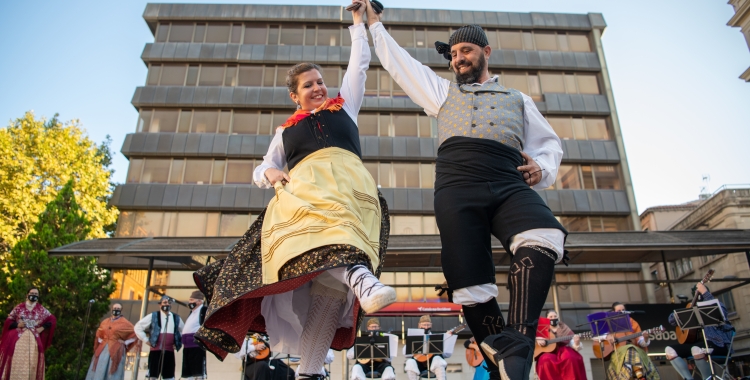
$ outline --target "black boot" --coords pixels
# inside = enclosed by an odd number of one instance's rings
[[[554,274],[554,267],[557,255],[554,251],[542,247],[518,247],[513,257],[508,277],[508,283],[511,299],[508,320],[508,324],[501,334],[488,337],[483,342],[481,347],[497,366],[502,380],[528,380],[533,360],[534,343],[538,319],[544,306]]]
[[[502,330],[505,323],[496,298],[493,298],[485,303],[470,305],[463,305],[462,309],[468,325],[478,346],[489,336],[499,334]],[[480,350],[483,356],[492,380],[493,371],[497,375],[497,367],[491,359],[484,352],[484,350]]]

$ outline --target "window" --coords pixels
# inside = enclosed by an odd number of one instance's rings
[[[396,216],[391,216],[391,234],[396,235],[431,234],[438,234],[437,227],[434,216],[420,216],[398,215]]]
[[[150,129],[146,132],[153,132],[151,133],[162,132],[175,132],[177,128],[178,111],[172,110],[155,110],[153,118],[150,125]]]
[[[208,159],[200,160],[187,160],[185,170],[183,183],[188,184],[209,184],[211,178],[212,160]]]
[[[144,159],[131,159],[128,170],[127,179],[127,183],[136,183],[140,182],[141,175]]]
[[[195,110],[193,115],[193,119],[191,131],[193,133],[216,133],[217,125],[217,121],[218,113],[215,111],[199,110]]]
[[[147,76],[147,85],[158,85],[159,83],[160,76],[161,72],[161,66],[159,65],[151,65],[149,68]]]
[[[261,161],[242,159],[227,160],[215,159],[183,159],[179,158],[171,159],[161,159],[149,158],[147,159],[132,159],[129,167],[127,179],[128,183],[159,183],[182,184],[251,184],[253,171],[256,163]]]
[[[253,112],[235,111],[233,117],[232,134],[258,134],[258,128],[259,112]]]
[[[304,35],[304,27],[301,25],[286,25],[281,28],[280,41],[280,45],[303,45]]]
[[[414,31],[412,28],[404,27],[390,27],[390,34],[393,38],[400,46],[405,48],[410,47],[415,47],[414,36]]]
[[[433,188],[434,184],[434,175],[435,169],[434,164],[407,163],[365,162],[364,165],[373,177],[375,181],[380,187],[389,188]]]
[[[162,67],[162,71],[161,78],[159,84],[163,86],[167,85],[178,86],[182,86],[184,83],[187,69],[187,65],[179,64],[163,64]]]
[[[568,37],[570,43],[570,47],[572,51],[577,52],[590,52],[591,50],[590,44],[587,35],[569,34]]]
[[[448,43],[450,35],[450,32],[448,28],[428,28],[426,31],[426,47],[430,48],[434,48],[434,42],[439,41],[446,43]]]
[[[252,183],[252,177],[254,169],[254,165],[252,160],[228,160],[226,178],[226,184],[248,184]]]
[[[578,190],[583,189],[618,190],[622,189],[618,166],[609,165],[560,165],[555,183],[548,189],[557,189],[555,190],[567,189]]]
[[[542,91],[545,93],[565,93],[565,86],[562,74],[558,73],[541,72],[540,75]]]
[[[263,78],[263,67],[259,66],[249,66],[243,65],[239,67],[237,86],[261,86]]]
[[[136,132],[149,132],[150,130],[150,123],[152,114],[152,110],[140,110],[139,115],[137,128]]]
[[[169,35],[169,42],[190,42],[193,38],[193,33],[194,25],[191,23],[172,23]]]
[[[569,232],[607,232],[632,230],[629,217],[617,217],[581,216],[562,216],[557,218]]]
[[[603,165],[593,165],[593,169],[596,180],[596,185],[597,189],[608,189],[612,190],[621,188],[620,184],[620,180],[617,168],[615,166]]]
[[[340,46],[340,37],[342,30],[340,26],[336,25],[334,26],[318,26],[317,31],[317,41],[316,45],[321,46]],[[348,29],[345,34],[349,34]]]
[[[170,25],[168,24],[160,24],[157,26],[156,37],[156,42],[166,42],[168,37]]]
[[[221,86],[223,82],[224,78],[224,74],[225,66],[221,65],[202,65],[201,67],[198,86]]]
[[[144,237],[167,236],[240,236],[245,233],[250,224],[257,218],[250,214],[223,214],[216,212],[147,212],[121,211],[117,226],[116,237]]]
[[[498,33],[500,44],[500,49],[513,50],[522,50],[523,46],[520,32],[516,31],[499,31]]]
[[[226,43],[229,41],[230,29],[230,24],[217,24],[211,23],[208,24],[205,41],[207,43]]]
[[[547,117],[548,121],[557,135],[564,140],[568,139],[585,140],[609,140],[609,136],[607,126],[606,119],[600,118],[581,118],[559,117]]]
[[[731,317],[737,314],[737,311],[732,292],[731,290],[714,297],[724,304],[726,308],[729,315],[726,317]]]
[[[534,32],[534,39],[537,50],[558,50],[557,45],[557,39],[555,33],[538,32]]]
[[[170,171],[170,159],[147,159],[143,167],[143,171],[140,182],[143,183],[167,183]]]
[[[219,236],[242,236],[250,226],[251,222],[251,215],[243,214],[222,214],[219,231]]]
[[[579,93],[584,94],[600,94],[597,78],[595,74],[576,74],[578,89]]]
[[[200,43],[204,42],[205,38],[206,30],[206,24],[197,24],[194,33],[193,38],[193,42],[198,43]]]
[[[265,45],[267,41],[267,25],[263,24],[246,23],[245,27],[243,43],[246,44],[252,44]]]

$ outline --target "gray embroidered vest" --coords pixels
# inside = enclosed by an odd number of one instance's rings
[[[452,136],[459,136],[489,139],[494,140],[521,151],[524,144],[524,101],[520,91],[503,87],[495,79],[479,86],[451,84],[447,99],[440,109],[438,116],[438,135],[440,144]]]

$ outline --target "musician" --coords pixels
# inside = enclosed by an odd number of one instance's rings
[[[651,343],[649,337],[648,332],[644,332],[636,338],[615,344],[615,338],[635,333],[642,332],[641,328],[637,322],[629,316],[631,325],[631,331],[612,334],[607,334],[606,340],[618,349],[611,355],[610,364],[607,371],[609,380],[627,380],[634,379],[659,380],[660,378],[658,371],[650,360],[645,350]],[[611,311],[623,313],[627,311],[623,303],[618,302],[613,303]]]
[[[553,310],[549,310],[544,318],[539,319],[536,342],[540,347],[546,347],[548,343],[546,339],[551,339],[563,337],[572,337],[569,341],[554,343],[556,346],[553,351],[543,353],[537,358],[536,371],[540,380],[587,380],[586,371],[582,356],[578,353],[582,348],[579,336],[575,334],[566,324],[559,320],[558,314]]]
[[[436,380],[446,380],[446,372],[447,362],[443,359],[450,357],[450,354],[445,354],[441,355],[433,355],[427,360],[422,361],[416,360],[412,355],[406,355],[408,358],[405,364],[405,370],[409,380],[419,380],[421,373],[429,368],[435,375]],[[432,324],[431,319],[429,315],[424,315],[420,317],[418,327],[424,330],[426,334],[432,334],[431,330]],[[404,353],[405,355],[406,346],[404,346]]]
[[[396,380],[394,369],[391,364],[391,359],[375,359],[374,363],[368,362],[364,363],[360,362],[356,362],[352,368],[350,379],[353,380],[365,380],[371,377],[373,370],[380,374],[380,378],[384,380]],[[367,321],[367,331],[376,332],[380,330],[379,318],[372,318]],[[351,360],[355,358],[354,346],[347,351],[347,358]],[[391,334],[383,334],[390,336]]]
[[[708,378],[711,374],[711,369],[706,356],[706,352],[702,338],[699,344],[691,347],[690,353],[680,347],[673,348],[668,346],[665,350],[667,358],[680,376],[686,379],[693,379],[692,375],[684,358],[689,356],[693,356],[696,366],[699,370],[703,379]],[[709,348],[712,349],[711,355],[726,356],[729,352],[729,346],[732,341],[732,332],[735,328],[728,322],[722,325],[705,327],[704,329]],[[715,299],[706,286],[701,283],[699,283],[692,288],[693,296],[698,291],[698,301],[709,301]],[[674,313],[669,315],[669,323],[673,326],[677,325]],[[722,302],[718,302],[725,316],[727,315],[727,311],[726,307]]]
[[[468,339],[464,341],[464,346],[466,350],[473,350],[476,354],[483,359],[480,365],[475,366],[469,362],[469,364],[473,366],[475,370],[473,380],[489,380],[489,373],[485,362],[482,356],[478,346],[474,337],[473,336]],[[467,353],[467,358],[469,356]]]
[[[270,365],[270,359],[271,355],[270,351],[266,352],[264,351],[268,346],[268,336],[264,334],[254,333],[248,333],[239,351],[233,355],[238,359],[245,359],[243,371],[245,375],[246,380],[272,380],[272,368]]]

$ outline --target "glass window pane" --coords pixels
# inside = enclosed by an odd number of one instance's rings
[[[417,115],[413,114],[403,115],[405,114],[393,114],[394,130],[394,136],[401,136],[418,137]]]
[[[378,121],[377,114],[367,113],[360,113],[358,117],[358,127],[360,136],[378,136]]]
[[[435,179],[435,169],[433,164],[419,164],[421,173],[420,186],[422,188],[433,188]]]
[[[274,66],[268,66],[264,68],[263,85],[265,87],[274,87],[275,83],[276,75],[276,67]]]
[[[592,74],[578,74],[576,75],[578,82],[579,93],[584,94],[598,94],[600,93],[596,75]]]
[[[581,169],[583,189],[595,189],[593,175],[592,176],[591,166],[589,165],[581,165],[580,167]]]
[[[394,40],[402,47],[415,47],[414,38],[414,32],[412,28],[406,27],[391,27],[390,33]]]
[[[409,288],[396,288],[397,297],[397,301],[402,302],[409,301]],[[397,272],[395,275],[395,284],[409,284],[409,273]]]
[[[450,81],[455,81],[455,75],[449,70],[434,70],[435,73],[440,77],[446,79]]]
[[[157,27],[156,37],[155,41],[158,42],[166,42],[169,30],[170,25],[168,24],[159,24]]]
[[[555,33],[538,32],[534,32],[534,37],[536,48],[536,50],[557,50],[557,46],[556,41],[557,39]]]
[[[381,96],[388,96],[390,95],[392,79],[390,75],[384,70],[379,70],[379,87],[380,85],[379,94]]]
[[[235,111],[234,114],[232,126],[232,134],[258,134],[258,126],[259,112]]]
[[[398,85],[394,79],[391,83],[393,88],[392,92],[392,96],[396,97],[401,96],[405,97],[406,95],[405,91]]]
[[[565,73],[564,78],[566,89],[566,93],[578,93],[577,84],[576,86],[575,76],[572,74],[566,74]]]
[[[237,66],[228,66],[226,69],[224,82],[224,86],[232,86],[230,87],[236,86],[237,76]]]
[[[197,24],[195,28],[194,34],[193,37],[193,42],[199,43],[203,43],[204,41],[206,28],[206,24]]]
[[[333,68],[323,68],[321,74],[323,78],[324,82],[327,87],[340,87],[339,76],[339,68],[335,67]]]
[[[217,236],[218,232],[219,226],[220,213],[216,212],[212,213],[207,213],[207,220],[206,227],[205,236]]]
[[[621,190],[619,171],[617,167],[609,165],[593,165],[594,174],[596,179],[596,183],[597,189]]]
[[[567,35],[563,34],[558,34],[557,37],[558,46],[558,50],[563,51],[570,51],[570,47],[569,47]]]
[[[267,44],[270,45],[278,45],[279,33],[279,26],[277,25],[270,25],[268,31],[268,40]]]
[[[170,184],[182,184],[182,177],[184,169],[185,163],[185,159],[173,159],[171,169],[169,181]]]
[[[432,131],[430,118],[428,116],[424,115],[420,115],[418,116],[419,120],[419,137],[426,138],[435,137],[437,137],[432,135]]]
[[[263,74],[263,66],[240,66],[239,69],[237,86],[261,86],[262,82]]]
[[[522,32],[523,49],[526,50],[534,50],[533,40],[533,36],[531,32]]]
[[[437,28],[429,27],[426,32],[426,47],[430,48],[434,48],[434,44],[437,40],[445,43],[449,43],[450,32],[448,28]]]
[[[286,87],[286,81],[287,73],[291,68],[291,66],[278,66],[277,68],[277,72],[275,86],[278,87]]]
[[[527,79],[525,74],[517,74],[503,73],[503,78],[505,87],[513,88],[523,93],[528,94],[529,92],[528,86]]]
[[[573,139],[574,137],[571,124],[571,119],[568,117],[548,117],[547,119],[549,123],[559,138],[564,140]]]
[[[419,168],[418,164],[408,163],[393,163],[393,170],[395,182],[395,187],[400,188],[419,188]]]
[[[177,126],[178,110],[155,110],[153,120],[152,120],[149,132],[155,133],[158,132],[172,133],[176,132]]]
[[[387,114],[381,114],[379,117],[380,122],[379,129],[380,136],[392,136],[392,131],[394,127],[390,114],[386,113]]]
[[[272,123],[272,114],[269,112],[261,112],[260,117],[260,121],[258,133],[260,135],[266,135],[273,134],[277,126],[272,126],[271,121]]]
[[[226,180],[226,184],[252,184],[252,176],[254,168],[252,160],[228,160]]]
[[[571,50],[575,52],[587,52],[591,51],[590,43],[587,36],[585,35],[570,34],[568,35],[570,43]]]
[[[250,215],[244,214],[221,214],[220,230],[219,235],[222,236],[242,236],[246,232],[250,225]]]
[[[573,118],[572,121],[572,125],[574,134],[574,138],[577,140],[586,140],[585,128],[583,122],[583,120],[579,118]]]
[[[195,110],[194,112],[191,133],[216,133],[217,125],[218,111]]]
[[[196,86],[199,70],[199,66],[197,65],[191,65],[188,69],[187,76],[185,84],[187,86]]]
[[[241,38],[242,34],[242,28],[243,28],[242,24],[233,24],[232,26],[230,42],[236,44],[240,43]]]
[[[227,43],[229,40],[230,28],[230,24],[209,24],[207,28],[206,38],[205,43]]]
[[[142,167],[143,169],[143,159],[131,159],[128,169],[127,179],[127,183],[138,183],[140,182]]]
[[[184,83],[187,69],[187,65],[181,64],[166,64],[162,66],[162,73],[160,81],[160,85],[165,86],[163,85],[182,86]]]
[[[378,80],[377,69],[371,69],[367,71],[367,75],[365,83],[365,96],[378,96],[377,88],[378,90]]]
[[[177,226],[175,236],[205,236],[207,217],[206,213],[190,212],[182,212],[178,214],[177,221]]]
[[[391,163],[380,163],[379,166],[379,183],[378,183],[381,187],[388,188],[394,187],[391,183]]]
[[[528,95],[530,96],[535,100],[540,101],[542,92],[541,93],[540,83],[538,75],[533,74],[529,74],[527,78],[529,86],[529,91]]]
[[[229,133],[230,127],[231,115],[231,111],[229,110],[222,110],[224,111],[220,111],[219,124],[218,133],[226,134]]]
[[[200,73],[199,86],[221,86],[223,82],[224,77],[224,73],[225,67],[222,65],[202,65]]]
[[[423,219],[423,231],[422,229],[423,234],[429,234],[434,235],[439,234],[439,232],[437,228],[436,221],[434,216],[424,216]]]
[[[556,182],[556,189],[572,189],[576,190],[578,189],[582,189],[577,165],[560,165]]]
[[[137,128],[137,132],[149,132],[150,128],[150,123],[152,114],[152,110],[142,110],[139,112],[139,116]]]
[[[591,140],[609,140],[607,125],[605,119],[596,119],[586,118],[585,121],[588,139]]]
[[[290,115],[284,112],[280,112],[276,111],[273,115],[272,124],[274,130],[286,122]]]
[[[125,211],[121,211],[118,218],[117,223],[116,237],[128,237],[132,236],[132,232],[134,224],[135,218],[135,212]]]
[[[351,41],[351,35],[350,30],[346,27],[344,27],[341,34],[342,38],[341,46],[351,46],[352,42]],[[372,46],[372,42],[371,37],[368,33],[368,45],[369,43],[371,47]]]
[[[302,45],[304,36],[304,29],[302,25],[283,25],[281,28],[280,45]]]
[[[169,38],[169,42],[191,42],[193,37],[193,30],[194,26],[193,23],[172,23]]]
[[[170,170],[171,159],[147,159],[145,162],[140,183],[167,183]]]
[[[632,230],[629,224],[629,217],[601,217],[603,226],[602,230],[606,232],[623,231]],[[688,262],[692,263],[691,261]]]
[[[162,231],[162,222],[164,216],[162,212],[137,212],[135,215],[135,220],[132,237],[147,237],[160,236]]]
[[[208,184],[210,180],[210,176],[212,164],[212,160],[208,159],[187,159],[186,164],[183,183],[188,184]]]
[[[246,23],[243,44],[252,44],[265,45],[267,40],[267,25],[263,24]]]
[[[190,125],[192,117],[192,111],[190,110],[184,110],[180,112],[180,117],[178,129],[177,133],[189,133],[190,131]]]
[[[161,72],[161,65],[151,65],[149,68],[147,78],[147,85],[158,85],[159,83],[159,79]]]
[[[403,235],[422,234],[422,223],[421,216],[410,216],[400,215],[393,217],[392,234],[397,235]]]
[[[561,217],[561,221],[564,227],[570,232],[589,232],[590,230],[587,217]]]
[[[363,163],[365,167],[371,175],[377,186],[378,182],[378,163],[366,162]]]
[[[418,27],[418,28],[415,29],[415,35],[416,47],[425,48],[423,47],[433,46],[434,48],[434,42],[430,45],[426,40],[426,34],[424,29]]]
[[[318,26],[317,35],[317,46],[339,46],[340,42],[340,36],[342,29],[337,25],[335,26]]]
[[[304,43],[304,45],[309,46],[314,46],[316,43],[316,30],[315,26],[310,25],[305,28]]]
[[[486,30],[485,28],[485,32],[487,36],[489,45],[494,50],[499,48],[498,37],[498,32],[495,30]]]
[[[211,184],[223,184],[224,179],[224,175],[226,167],[226,160],[215,160],[213,164],[213,168],[211,177]]]
[[[558,73],[542,72],[540,75],[542,90],[545,93],[565,93],[565,87],[562,74]]]
[[[520,32],[516,31],[500,31],[498,32],[500,43],[500,48],[507,50],[522,50],[523,46]]]

